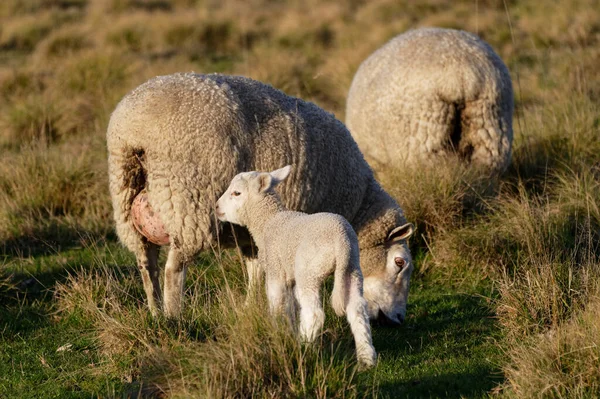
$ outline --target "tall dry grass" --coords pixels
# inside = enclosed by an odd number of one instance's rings
[[[515,138],[512,162],[506,174],[494,180],[465,166],[448,164],[415,173],[378,167],[378,177],[404,207],[408,219],[419,227],[411,244],[418,259],[418,277],[441,276],[430,283],[489,284],[494,291],[498,318],[507,339],[501,343],[509,355],[504,392],[510,396],[584,397],[597,388],[597,324],[591,319],[597,303],[599,202],[600,121],[598,114],[600,98],[600,9],[597,0],[579,0],[570,2],[496,1],[302,1],[89,0],[7,0],[0,2],[0,248],[7,253],[26,253],[37,240],[63,246],[79,242],[82,234],[110,236],[113,227],[107,190],[104,135],[111,110],[125,93],[154,75],[185,71],[235,73],[262,80],[293,94],[315,102],[344,119],[345,97],[353,75],[362,60],[396,34],[418,26],[454,27],[476,32],[493,46],[511,69],[516,91]],[[143,296],[136,270],[115,271],[102,263],[96,272],[80,272],[58,288],[58,301],[63,317],[79,314],[93,322],[95,335],[106,359],[105,370],[135,380],[143,373],[150,391],[165,391],[175,396],[233,396],[236,391],[263,396],[307,395],[334,396],[372,394],[358,391],[353,365],[345,362],[347,352],[325,339],[322,352],[300,346],[285,328],[274,328],[263,313],[239,311],[241,274],[224,262],[212,266],[233,278],[231,291],[219,282],[192,275],[186,301],[191,304],[181,326],[149,319],[140,301]]]
[[[92,148],[92,143],[70,142],[47,148],[44,143],[24,148],[19,153],[6,153],[0,167],[0,240],[22,239],[29,237],[43,240],[48,239],[67,245],[74,240],[78,240],[80,231],[104,235],[108,233],[107,220],[112,212],[106,191],[106,173],[102,167],[105,163]],[[30,241],[25,241],[22,251],[27,252]],[[65,152],[78,155],[65,157]]]
[[[596,397],[600,388],[600,373],[598,367],[600,336],[598,297],[594,296],[583,311],[578,312],[572,319],[557,328],[514,344],[509,353],[511,361],[505,370],[507,381],[506,396],[524,398],[542,397],[549,398],[592,398]]]
[[[271,319],[265,301],[260,300],[251,307],[244,307],[243,280],[237,259],[226,254],[219,260],[207,257],[199,268],[191,269],[191,282],[187,289],[185,314],[180,321],[151,318],[141,299],[137,270],[130,268],[112,268],[102,260],[90,271],[83,271],[73,275],[63,284],[58,285],[56,293],[59,312],[64,317],[78,316],[92,322],[94,328],[91,332],[106,360],[99,368],[89,372],[123,376],[127,381],[142,380],[144,385],[131,387],[148,395],[167,394],[171,397],[282,397],[350,398],[374,394],[375,387],[371,385],[371,391],[358,391],[357,370],[351,337],[341,337],[339,331],[327,331],[320,342],[310,345],[302,344],[286,321]],[[346,327],[343,335],[351,334]]]

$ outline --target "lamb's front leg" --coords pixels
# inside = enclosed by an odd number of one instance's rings
[[[272,277],[267,276],[266,281],[266,292],[270,311],[273,316],[275,316],[283,313],[286,300],[287,288],[283,279],[279,279]]]
[[[165,269],[164,294],[164,312],[167,317],[178,318],[181,313],[182,303],[187,267],[184,262],[184,259],[180,251],[172,247],[171,247],[169,251]]]
[[[246,257],[245,260],[248,276],[247,295],[246,293],[245,305],[249,305],[253,299],[257,297],[261,281],[263,280],[264,276],[264,271],[261,266],[258,258]]]

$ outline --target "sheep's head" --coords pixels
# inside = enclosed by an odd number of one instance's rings
[[[216,214],[219,220],[245,226],[247,222],[246,215],[246,204],[250,201],[255,201],[273,192],[274,187],[284,180],[289,174],[291,167],[289,165],[271,172],[244,172],[237,175],[233,178],[229,186],[225,192],[218,200],[216,204]]]
[[[377,321],[385,325],[399,325],[404,321],[411,274],[413,270],[412,259],[406,241],[414,233],[414,226],[410,223],[397,227],[390,231],[386,240],[383,244],[370,248],[361,249],[361,265],[364,277],[364,296],[367,301],[369,318],[373,321]]]

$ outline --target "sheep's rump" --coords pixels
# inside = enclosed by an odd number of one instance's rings
[[[379,163],[403,166],[435,162],[436,157],[455,154],[462,159],[500,171],[507,167],[511,156],[513,99],[512,85],[508,69],[490,46],[473,34],[449,29],[425,28],[407,32],[396,37],[375,52],[361,64],[353,80],[347,99],[346,124],[366,157]]]
[[[290,209],[311,213],[320,211],[338,213],[352,221],[362,203],[366,191],[373,179],[372,172],[345,126],[332,115],[313,104],[289,96],[265,84],[242,77],[185,73],[158,77],[143,84],[124,97],[112,115],[107,133],[110,187],[119,237],[129,247],[136,245],[130,219],[131,203],[138,193],[146,188],[151,207],[159,212],[173,245],[193,253],[216,244],[218,224],[213,214],[214,204],[236,173],[251,170],[272,170],[290,164],[294,165],[292,173],[279,190],[286,206]]]

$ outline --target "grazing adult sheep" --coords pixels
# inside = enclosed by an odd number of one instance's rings
[[[432,166],[437,158],[455,154],[465,161],[498,172],[504,171],[510,162],[512,138],[513,90],[508,69],[491,47],[474,34],[453,29],[423,28],[410,31],[394,38],[375,52],[361,64],[354,78],[347,98],[346,123],[351,133],[369,160],[399,166]]]
[[[120,239],[136,256],[151,311],[155,314],[161,303],[157,258],[160,246],[169,243],[164,282],[164,312],[175,317],[180,314],[186,268],[195,253],[219,246],[233,246],[236,242],[231,235],[231,227],[220,225],[214,214],[215,203],[237,173],[249,170],[270,170],[290,163],[295,169],[279,188],[287,208],[308,213],[323,212],[337,213],[348,219],[358,234],[368,311],[371,318],[400,323],[405,315],[410,276],[413,268],[410,252],[405,241],[413,232],[397,202],[381,188],[346,127],[333,116],[315,105],[287,95],[267,85],[247,78],[215,74],[207,75],[187,73],[153,78],[124,97],[113,112],[108,126],[109,182],[117,233]],[[259,273],[257,262],[250,258],[247,262],[251,286]],[[251,242],[238,235],[237,242],[247,249]]]
[[[286,210],[273,188],[289,176],[290,165],[269,173],[247,172],[236,175],[227,189],[217,202],[216,213],[220,220],[247,227],[258,248],[258,261],[266,274],[266,290],[271,312],[275,314],[291,308],[285,303],[294,300],[289,298],[292,288],[300,310],[300,335],[305,341],[313,342],[323,325],[325,316],[322,306],[320,290],[326,278],[334,273],[334,284],[331,298],[332,306],[338,316],[346,314],[355,340],[358,362],[365,366],[370,367],[376,364],[376,353],[372,343],[370,328],[363,291],[363,279],[359,262],[359,249],[357,236],[348,221],[339,215],[331,213],[308,214]]]

